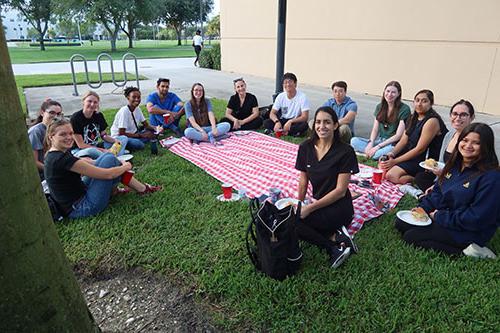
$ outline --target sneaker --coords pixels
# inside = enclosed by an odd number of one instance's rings
[[[336,240],[337,244],[342,244],[343,242],[345,246],[351,248],[351,250],[355,253],[359,252],[358,251],[358,247],[354,242],[352,237],[349,233],[345,226],[342,226],[341,230],[337,231],[336,236]]]
[[[271,130],[266,128],[264,131],[264,134],[269,135],[270,135],[274,132]]]
[[[180,129],[176,128],[174,128],[173,130],[172,128],[172,132],[175,133],[173,134],[179,138],[181,138],[185,135],[184,134]]]
[[[147,195],[153,193],[162,189],[162,186],[156,186],[145,183],[146,189],[142,192],[137,192],[138,195]]]
[[[125,149],[123,153],[124,154],[130,154],[130,151],[126,149]]]
[[[399,186],[399,191],[405,194],[409,194],[417,199],[423,194],[423,191],[408,184],[403,185]]]
[[[340,266],[350,254],[350,247],[346,247],[341,246],[341,247],[334,247],[330,255],[330,260],[331,266],[332,268],[336,268]]]
[[[472,257],[480,258],[484,258],[495,259],[496,257],[495,253],[492,251],[487,247],[482,247],[474,243],[472,243],[466,248],[462,251],[464,255]]]

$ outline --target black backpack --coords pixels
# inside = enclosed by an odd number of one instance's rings
[[[256,269],[277,280],[283,280],[287,277],[293,275],[298,271],[302,259],[302,255],[296,230],[296,223],[300,216],[300,202],[296,212],[291,205],[280,210],[274,205],[267,201],[261,205],[257,199],[252,199],[250,203],[251,221],[247,229],[246,236],[246,241],[247,251],[251,261]]]

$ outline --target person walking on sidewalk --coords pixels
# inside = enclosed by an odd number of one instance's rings
[[[195,67],[196,66],[199,66],[199,58],[201,51],[203,47],[203,39],[201,35],[201,30],[198,29],[194,35],[192,44],[194,48],[196,54],[196,58],[194,62]]]

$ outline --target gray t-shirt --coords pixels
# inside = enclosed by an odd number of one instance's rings
[[[38,153],[38,159],[42,164],[44,161],[43,148],[44,140],[46,132],[46,127],[43,123],[39,123],[28,129],[28,133],[29,139],[32,146],[32,149],[37,151]]]

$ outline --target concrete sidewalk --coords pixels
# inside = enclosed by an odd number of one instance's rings
[[[275,85],[272,79],[230,72],[217,71],[193,67],[194,58],[180,58],[178,59],[148,59],[138,60],[139,74],[150,78],[139,82],[144,104],[148,94],[155,90],[156,81],[160,76],[171,79],[170,91],[178,94],[181,99],[186,100],[190,98],[190,90],[193,83],[201,82],[205,87],[207,97],[212,97],[227,100],[234,93],[232,79],[243,76],[248,86],[247,90],[257,96],[260,105],[267,105],[271,103]],[[31,88],[25,90],[27,104],[30,117],[35,117],[39,107],[44,99],[48,97],[59,101],[63,106],[64,112],[67,116],[81,109],[81,95],[90,88],[85,85],[78,85],[79,96],[73,96],[73,86],[66,86]],[[358,103],[358,113],[355,124],[356,136],[369,137],[373,122],[373,112],[376,106],[380,101],[380,96],[373,96],[356,92],[348,91],[348,95]],[[13,65],[14,74],[33,74],[66,73],[70,72],[69,63],[50,63],[43,64]],[[126,100],[122,94],[122,88],[117,88],[111,83],[106,83],[96,90],[101,95],[101,109],[118,108],[126,104]],[[323,104],[325,100],[331,97],[331,87],[323,87],[301,84],[299,77],[298,88],[308,96],[313,111]],[[495,146],[498,156],[500,156],[500,117],[484,114],[476,114],[475,121],[487,123],[492,126],[496,136]],[[440,106],[436,105],[435,107],[449,128],[449,106]],[[115,72],[123,69],[121,61],[114,61]],[[89,62],[89,71],[96,71],[96,62]],[[127,61],[127,72],[133,72],[132,61]],[[102,63],[103,72],[109,71],[109,64]],[[83,71],[83,65],[79,64],[76,68],[77,71]],[[405,102],[412,108],[411,100]],[[135,80],[129,84],[135,86]],[[310,117],[314,116],[312,111]]]

